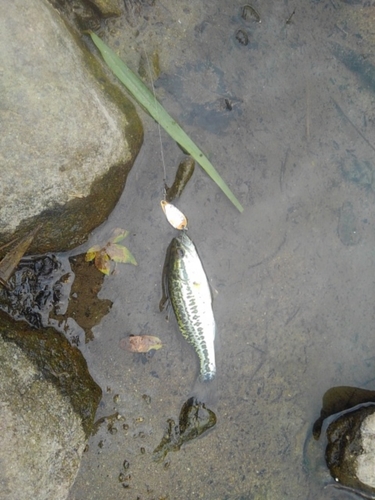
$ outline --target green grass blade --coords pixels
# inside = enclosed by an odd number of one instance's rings
[[[222,178],[208,159],[184,131],[168,113],[162,105],[158,102],[153,94],[134,72],[133,73],[123,61],[94,33],[90,32],[91,38],[101,53],[103,58],[109,67],[135,98],[150,114],[166,131],[173,139],[195,159],[241,213],[243,211],[243,207]]]

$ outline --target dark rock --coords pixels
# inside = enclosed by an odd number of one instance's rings
[[[168,452],[179,450],[183,444],[198,437],[211,428],[216,425],[216,416],[214,412],[208,408],[204,403],[200,402],[195,398],[191,396],[183,405],[180,411],[178,426],[173,419],[167,419],[168,428],[160,443],[155,449],[153,453],[153,458],[157,463],[164,459]]]
[[[339,386],[337,387],[333,387],[327,390],[323,396],[321,413],[318,419],[314,422],[313,429],[313,435],[315,439],[319,439],[321,432],[324,420],[334,415],[353,408],[358,405],[362,405],[370,402],[375,403],[375,391],[349,386]]]
[[[82,423],[86,436],[90,435],[95,413],[101,397],[101,389],[93,380],[88,371],[86,362],[80,351],[66,340],[64,336],[57,332],[52,328],[37,330],[31,328],[26,323],[13,321],[4,313],[0,311],[0,337],[3,341],[12,343],[18,346],[33,362],[39,370],[45,380],[54,383],[64,397],[69,399],[72,406],[82,419]]]

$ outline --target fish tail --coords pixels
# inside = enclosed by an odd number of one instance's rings
[[[199,402],[204,403],[210,406],[215,406],[218,399],[217,394],[218,392],[216,378],[215,380],[211,379],[208,381],[203,381],[201,376],[199,376],[196,381],[192,390],[189,397],[195,397]]]
[[[216,372],[217,371],[208,371],[204,372],[199,375],[199,379],[202,383],[206,383],[211,381],[215,378]]]

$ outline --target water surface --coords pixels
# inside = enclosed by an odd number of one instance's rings
[[[115,226],[131,231],[126,241],[140,266],[118,265],[116,274],[106,279],[100,297],[114,301],[111,311],[94,330],[94,340],[87,345],[86,353],[92,375],[105,391],[98,417],[114,414],[91,440],[69,500],[166,499],[240,500],[353,498],[346,492],[325,487],[328,479],[320,464],[305,466],[304,445],[319,414],[323,393],[332,386],[348,385],[374,389],[375,339],[373,332],[374,305],[375,217],[373,178],[375,163],[375,100],[372,86],[337,56],[337,46],[365,55],[375,64],[368,22],[375,14],[375,8],[335,0],[282,2],[269,0],[252,4],[260,14],[262,23],[241,19],[242,2],[178,2],[157,0],[153,6],[139,4],[131,24],[124,19],[108,21],[107,40],[135,70],[143,49],[159,52],[162,75],[155,85],[159,99],[209,157],[245,207],[241,215],[198,168],[177,205],[189,217],[189,234],[196,243],[213,290],[217,333],[217,384],[212,406],[218,419],[215,429],[169,456],[162,464],[153,463],[152,452],[162,438],[168,417],[176,419],[191,391],[199,368],[195,353],[182,339],[173,320],[168,323],[158,309],[164,253],[174,233],[160,209],[163,176],[157,127],[153,120],[140,111],[146,132],[144,146],[129,177],[123,196],[100,234]],[[118,348],[121,337],[132,333],[158,335],[166,345],[146,364]],[[167,175],[170,184],[183,155],[177,146],[163,133]],[[248,37],[248,45],[240,44],[236,35],[240,28]]]

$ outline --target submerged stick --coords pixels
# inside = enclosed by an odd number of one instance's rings
[[[152,93],[136,74],[132,72],[124,62],[94,33],[91,30],[89,33],[94,43],[99,50],[104,60],[109,67],[135,98],[165,130],[173,139],[195,159],[241,213],[243,211],[243,207],[222,178],[215,168],[204,154],[192,140],[169,114],[161,104],[157,101]]]

